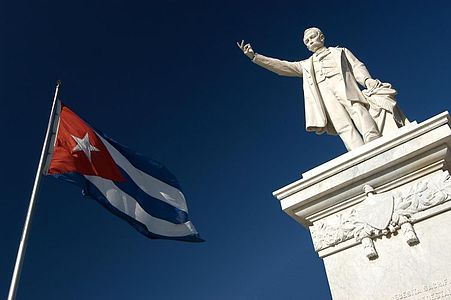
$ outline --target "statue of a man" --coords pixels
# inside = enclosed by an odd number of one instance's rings
[[[258,65],[280,75],[295,77],[303,77],[303,88],[304,92],[306,129],[318,133],[338,134],[349,151],[380,137],[380,133],[368,110],[369,104],[359,88],[358,83],[367,88],[371,88],[378,83],[372,79],[365,66],[346,48],[332,47],[324,47],[324,34],[317,28],[307,28],[304,33],[303,41],[307,48],[315,54],[304,60],[292,62],[271,58],[255,53],[250,44],[237,43],[245,55]]]

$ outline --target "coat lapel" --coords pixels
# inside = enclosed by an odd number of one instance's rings
[[[305,62],[304,65],[304,71],[305,71],[310,75],[314,74],[313,73],[313,56],[310,56],[307,60],[303,61]]]

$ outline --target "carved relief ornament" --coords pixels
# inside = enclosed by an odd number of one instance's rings
[[[345,213],[336,214],[335,216],[324,221],[318,221],[310,228],[314,245],[316,252],[353,238],[362,243],[366,255],[369,259],[373,259],[377,257],[377,253],[372,242],[372,238],[394,232],[400,229],[409,245],[413,245],[419,242],[411,223],[412,216],[417,213],[443,203],[451,199],[451,178],[449,172],[445,171],[425,180],[419,181],[412,185],[406,194],[398,191],[391,191],[379,194],[375,194],[374,190],[370,185],[365,185],[364,189],[367,196],[365,200],[356,207]]]

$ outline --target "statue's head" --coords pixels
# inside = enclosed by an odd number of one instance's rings
[[[324,42],[325,38],[323,33],[322,33],[320,29],[313,27],[312,27],[305,30],[304,33],[303,41],[304,43],[311,52],[315,52],[319,49],[324,46]]]

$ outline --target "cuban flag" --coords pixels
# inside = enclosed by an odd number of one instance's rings
[[[168,239],[195,242],[203,242],[189,218],[187,205],[179,184],[176,178],[160,163],[150,160],[109,138],[99,131],[92,128],[66,106],[58,101],[54,126],[54,130],[44,172],[58,178],[75,184],[81,187],[83,195],[94,199],[111,212],[125,220],[141,233],[152,239]]]

